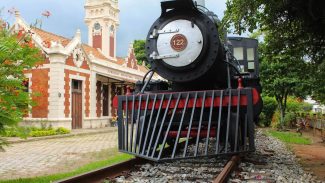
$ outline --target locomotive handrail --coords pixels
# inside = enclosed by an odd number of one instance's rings
[[[145,90],[145,89],[149,83],[152,78],[154,74],[154,72],[152,69],[148,71],[143,78],[143,82],[142,83],[144,84],[140,92],[141,93],[143,94]],[[146,79],[149,74],[149,77],[147,81],[145,83],[145,79]]]

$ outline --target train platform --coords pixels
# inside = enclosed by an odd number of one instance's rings
[[[117,145],[118,139],[117,132],[117,128],[107,128],[103,129],[96,129],[74,130],[71,134],[63,136],[57,136],[50,139],[46,138],[37,139],[28,139],[25,141],[16,141],[16,143],[9,144],[9,146],[5,147],[5,152],[0,152],[0,180],[23,178],[47,175],[68,171],[82,165],[93,161],[100,156],[104,158],[110,153],[117,153]]]

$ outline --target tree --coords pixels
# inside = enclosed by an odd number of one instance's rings
[[[310,85],[310,76],[303,73],[309,72],[309,63],[304,61],[303,56],[298,53],[294,53],[294,50],[288,49],[282,49],[280,50],[273,46],[278,46],[278,44],[273,44],[273,37],[264,36],[265,42],[260,45],[261,59],[261,64],[260,75],[264,93],[269,96],[275,97],[281,116],[280,125],[283,126],[284,124],[284,118],[286,113],[287,103],[288,96],[304,97],[310,92],[308,89]]]
[[[228,0],[224,19],[222,21],[222,25],[227,28],[233,28],[235,33],[240,34],[247,31],[252,33],[257,31],[263,33],[264,47],[262,50],[261,78],[264,90],[268,94],[276,97],[282,116],[281,123],[285,114],[287,97],[289,95],[297,95],[303,96],[307,94],[314,94],[317,98],[322,99],[322,95],[325,90],[325,82],[322,78],[325,74],[325,69],[319,69],[323,66],[325,58],[325,10],[322,5],[321,0],[276,0],[272,1],[264,0]],[[311,81],[320,83],[310,85]]]
[[[29,33],[22,34],[24,33],[20,32],[17,34],[11,34],[6,28],[2,27],[0,31],[0,133],[4,131],[6,126],[11,126],[15,125],[22,120],[23,115],[28,112],[28,108],[32,103],[29,95],[26,91],[26,88],[23,83],[26,82],[26,79],[23,72],[27,69],[31,69],[35,66],[41,63],[43,59],[42,55],[39,49],[33,46]],[[3,146],[4,141],[0,139],[0,149],[2,144]]]
[[[138,64],[141,65],[142,65],[143,62],[148,63],[147,61],[145,48],[145,44],[146,44],[145,40],[135,40],[133,44],[133,46],[135,53],[136,59],[138,60]]]
[[[325,67],[325,62],[322,63],[317,66],[313,66],[311,74],[314,76],[311,79],[311,83],[313,83],[313,88],[312,97],[319,102],[323,104],[325,104]]]
[[[256,30],[268,31],[268,34],[273,35],[276,40],[285,43],[290,48],[296,49],[311,58],[310,60],[316,63],[320,63],[324,61],[325,55],[324,47],[325,49],[325,10],[321,0],[275,0],[271,1],[267,0],[227,0],[227,8],[223,21],[223,26],[228,27],[233,27],[236,33],[240,34],[246,31],[253,32]]]

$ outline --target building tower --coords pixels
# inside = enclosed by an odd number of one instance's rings
[[[85,22],[88,27],[88,44],[95,48],[99,48],[106,57],[115,60],[116,56],[116,31],[119,24],[119,15],[118,0],[86,0],[85,7],[84,5],[85,11]]]

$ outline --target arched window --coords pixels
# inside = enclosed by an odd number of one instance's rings
[[[111,25],[110,28],[111,33],[114,33],[115,32],[115,28],[114,25]]]

